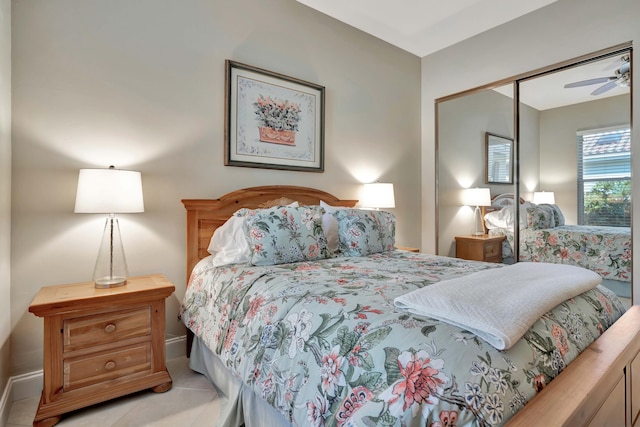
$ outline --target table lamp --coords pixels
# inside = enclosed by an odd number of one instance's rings
[[[555,204],[555,199],[554,192],[548,192],[543,191],[539,192],[534,192],[532,202],[535,204]]]
[[[484,236],[484,226],[482,216],[480,210],[480,206],[491,206],[491,197],[489,188],[469,188],[465,190],[464,195],[465,205],[471,206],[475,206],[474,213],[475,231],[471,234],[474,236]]]
[[[361,203],[361,207],[366,208],[372,208],[377,210],[387,208],[395,208],[394,188],[392,183],[382,183],[376,182],[374,183],[364,184],[364,186]]]
[[[128,277],[128,271],[116,213],[131,213],[144,212],[143,196],[140,172],[125,170],[117,170],[113,165],[106,169],[81,169],[79,175],[74,213],[104,213],[108,214],[105,224],[103,236],[95,266],[93,278],[96,288],[111,288],[125,285]]]

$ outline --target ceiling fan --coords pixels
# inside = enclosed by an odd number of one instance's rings
[[[570,83],[563,86],[566,88],[570,88],[586,86],[603,83],[605,83],[593,91],[590,95],[599,95],[612,89],[618,86],[628,87],[630,83],[630,59],[629,55],[624,55],[613,63],[615,67],[619,61],[623,63],[614,72],[614,76],[596,78]]]

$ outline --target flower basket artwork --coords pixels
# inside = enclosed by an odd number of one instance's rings
[[[260,95],[253,105],[256,118],[258,122],[259,140],[263,142],[276,144],[295,145],[295,140],[300,120],[301,109],[299,104],[285,100],[271,98]]]
[[[325,88],[320,85],[238,62],[226,60],[225,117],[225,165],[310,172],[324,172],[324,106]]]

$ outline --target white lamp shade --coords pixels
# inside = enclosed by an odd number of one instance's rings
[[[543,192],[534,192],[533,196],[533,200],[532,200],[534,204],[555,204],[555,199],[554,192],[547,192],[541,191]]]
[[[394,188],[392,183],[371,183],[369,184],[364,184],[364,186],[361,203],[361,207],[372,208],[395,208]]]
[[[81,169],[79,175],[74,213],[129,213],[144,212],[144,206],[141,179],[141,173],[136,171],[121,170],[111,168],[107,169]]]
[[[464,204],[468,206],[491,206],[491,196],[489,188],[469,188],[464,191],[463,198],[464,196]]]

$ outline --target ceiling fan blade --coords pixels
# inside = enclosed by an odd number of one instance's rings
[[[606,71],[612,70],[617,68],[621,66],[624,60],[620,57],[613,61],[606,67],[603,69]]]
[[[616,79],[616,77],[600,77],[602,78],[598,78],[590,79],[582,81],[570,83],[565,85],[564,88],[570,88],[586,86],[595,84],[604,83],[611,81]]]
[[[620,57],[619,57],[610,63],[604,70],[606,71],[615,69],[620,67],[625,64],[629,64],[629,55],[626,54]]]
[[[610,90],[616,87],[617,85],[616,79],[601,86],[592,92],[591,95],[598,95]]]

